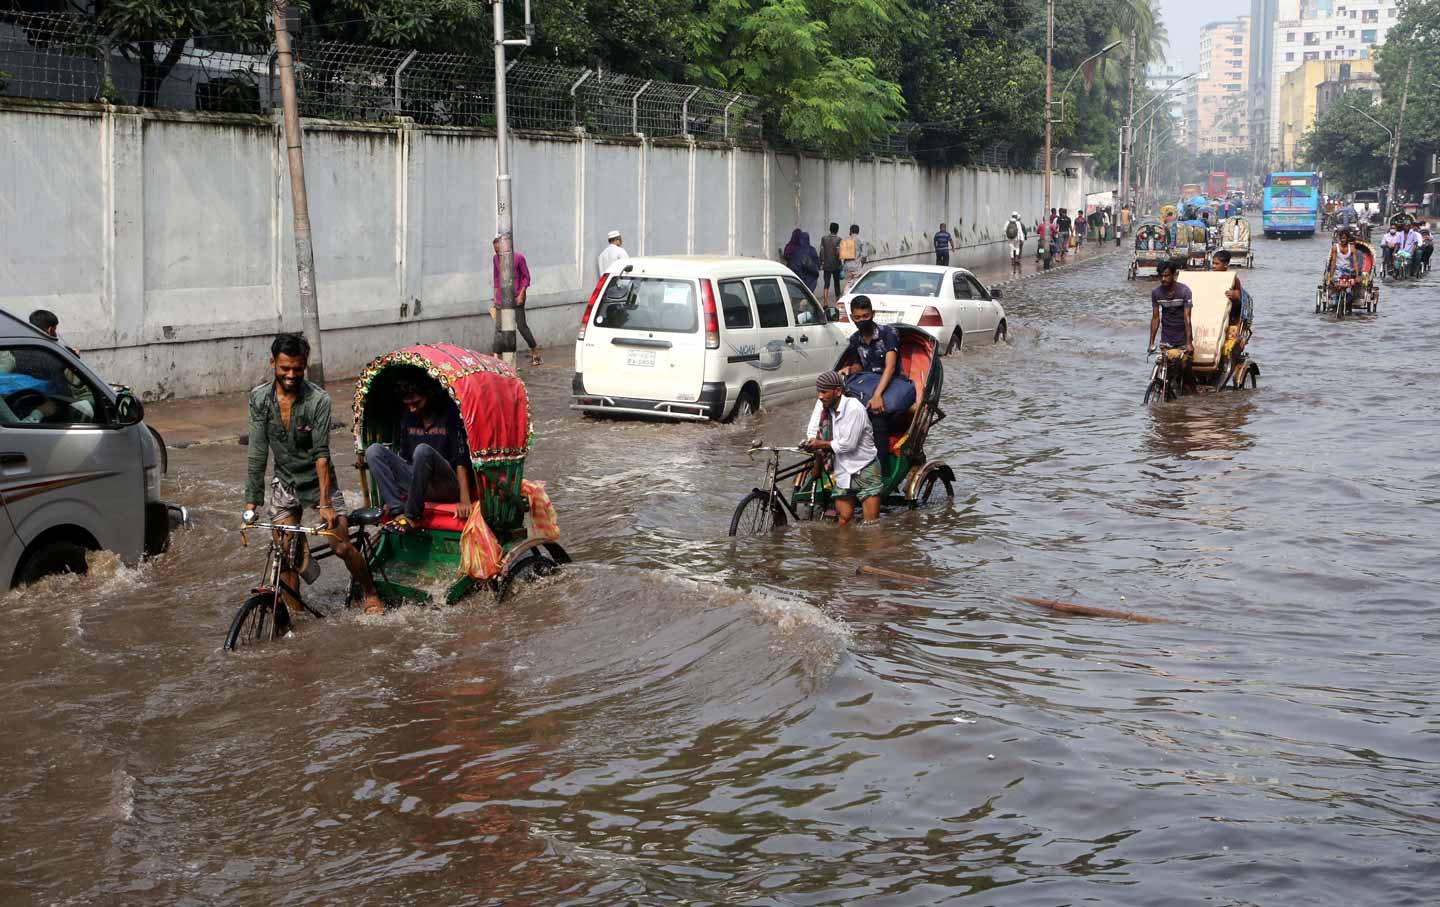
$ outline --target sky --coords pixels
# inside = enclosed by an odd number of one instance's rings
[[[1207,0],[1200,2],[1193,0],[1159,0],[1161,15],[1168,32],[1168,45],[1167,60],[1176,63],[1185,71],[1194,71],[1198,64],[1198,38],[1201,27],[1211,22],[1232,19],[1250,12],[1250,0]]]

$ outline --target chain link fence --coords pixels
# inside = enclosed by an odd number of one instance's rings
[[[224,37],[190,39],[184,42],[120,40],[103,33],[89,15],[0,12],[0,95],[75,102],[107,100],[111,103],[173,109],[267,114],[281,103],[273,48],[246,47]],[[669,137],[750,144],[765,141],[802,151],[767,127],[760,98],[748,94],[527,59],[523,55],[506,67],[506,108],[510,127],[523,130],[582,131],[599,136]],[[302,39],[296,42],[296,74],[301,115],[349,121],[385,121],[401,115],[428,126],[495,127],[495,82],[492,58]],[[913,155],[923,127],[904,121],[867,150],[874,155]],[[1002,143],[976,156],[975,163],[1016,165],[1014,149]]]

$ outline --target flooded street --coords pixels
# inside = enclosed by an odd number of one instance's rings
[[[222,634],[260,572],[263,548],[238,545],[245,448],[227,444],[172,451],[168,492],[200,520],[161,560],[128,570],[104,558],[87,578],[56,578],[4,599],[0,902],[50,904],[588,904],[1431,904],[1440,870],[1440,711],[1434,700],[1440,625],[1440,564],[1436,563],[1440,276],[1382,291],[1379,315],[1336,321],[1312,313],[1324,241],[1256,242],[1256,272],[1239,272],[1255,297],[1260,388],[1143,407],[1150,280],[1126,281],[1127,255],[1108,256],[1006,290],[1011,342],[945,360],[944,420],[927,446],[959,475],[955,501],[845,532],[831,523],[792,526],[766,539],[726,539],[731,510],[763,473],[744,453],[751,439],[798,442],[810,404],[769,409],[742,426],[586,421],[570,411],[568,370],[527,371],[537,440],[525,475],[547,481],[575,567],[509,602],[304,621],[291,639],[237,656],[221,653]],[[1170,619],[1154,624],[1068,617],[1023,605],[1015,596],[1056,598]],[[852,575],[858,560],[933,579],[921,588]],[[327,561],[318,600],[336,611],[344,572]]]

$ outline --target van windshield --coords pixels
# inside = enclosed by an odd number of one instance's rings
[[[891,270],[871,270],[863,276],[859,282],[848,292],[856,294],[893,295],[929,297],[938,296],[943,280],[943,274],[927,271]]]
[[[698,311],[693,280],[621,275],[611,279],[607,285],[594,319],[594,325],[615,329],[681,333],[694,333],[698,328]]]

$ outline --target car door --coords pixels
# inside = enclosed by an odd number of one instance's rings
[[[837,347],[837,332],[827,330],[827,320],[821,307],[808,290],[797,278],[785,277],[783,281],[790,305],[790,315],[795,327],[795,367],[794,379],[797,392],[813,383],[814,378],[823,372],[833,368],[840,351]]]
[[[966,280],[971,285],[976,319],[976,328],[980,335],[992,335],[998,326],[999,318],[999,309],[992,299],[989,290],[985,287],[972,275],[966,274]]]
[[[788,298],[779,277],[755,277],[748,280],[756,314],[756,347],[762,400],[777,401],[790,398],[796,390],[799,375],[796,346],[798,339],[791,320]]]
[[[978,291],[978,286],[962,272],[954,271],[951,282],[956,301],[960,325],[966,342],[972,341],[975,334],[980,330],[979,311],[979,299],[981,295]]]
[[[118,426],[110,393],[76,367],[55,344],[17,341],[0,348],[0,495],[20,543],[28,545],[47,528],[58,525],[75,525],[90,533],[100,545],[131,561],[141,555],[144,532],[144,480],[137,432]]]

